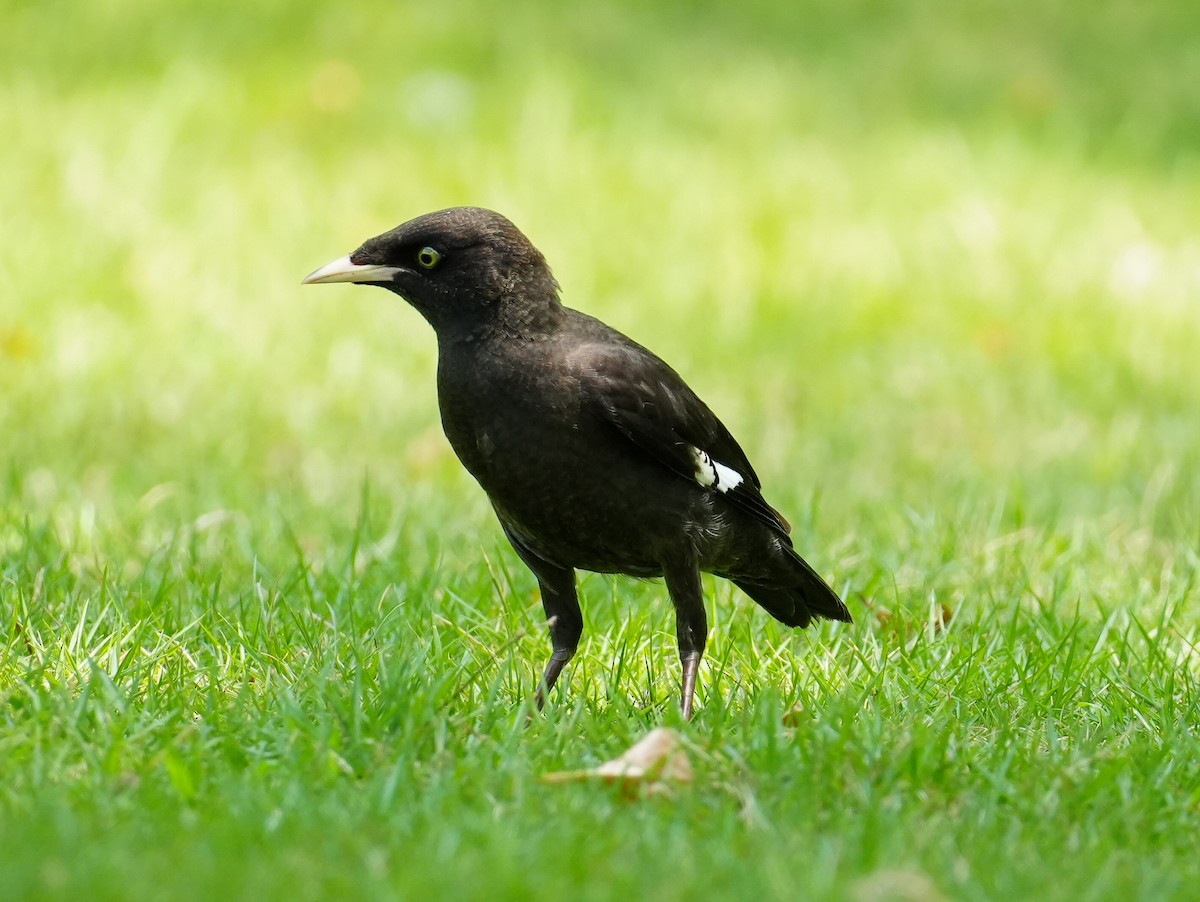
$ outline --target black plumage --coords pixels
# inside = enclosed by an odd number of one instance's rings
[[[560,304],[559,287],[542,255],[512,223],[495,212],[476,208],[454,208],[422,216],[365,242],[359,249],[307,276],[305,283],[344,281],[380,285],[405,298],[434,328],[438,341],[438,399],[444,431],[455,453],[488,494],[506,536],[538,580],[554,649],[537,694],[538,707],[575,651],[584,626],[575,587],[575,569],[664,578],[675,610],[682,669],[682,710],[691,716],[697,670],[708,631],[699,573],[707,571],[729,579],[780,622],[804,628],[815,618],[852,619],[841,599],[793,549],[787,521],[764,500],[759,479],[735,438],[672,368],[648,350],[600,321]]]

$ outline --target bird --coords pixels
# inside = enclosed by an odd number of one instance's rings
[[[553,651],[534,695],[539,710],[579,646],[584,624],[576,588],[576,570],[663,579],[673,606],[681,667],[680,706],[684,720],[692,719],[699,667],[708,635],[701,572],[728,579],[779,622],[802,629],[818,618],[851,623],[851,613],[836,592],[794,549],[788,521],[764,499],[759,478],[735,437],[674,369],[654,353],[600,320],[562,304],[559,285],[543,255],[513,223],[498,212],[476,207],[454,207],[422,215],[364,242],[358,249],[310,273],[302,284],[353,283],[382,287],[400,296],[432,326],[437,342],[437,397],[443,431],[458,459],[487,495],[506,538],[538,583]]]

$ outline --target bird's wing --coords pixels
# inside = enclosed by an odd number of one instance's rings
[[[680,476],[723,496],[783,535],[791,531],[788,522],[766,502],[761,493],[761,483],[740,445],[718,418],[671,367],[650,352],[631,341],[627,344],[589,344],[574,349],[570,356],[572,368],[580,381],[585,410],[610,423],[646,454]]]

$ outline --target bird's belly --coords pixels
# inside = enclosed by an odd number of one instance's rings
[[[676,547],[682,539],[692,491],[687,483],[650,461],[630,452],[626,445],[608,441],[605,435],[566,434],[554,442],[530,442],[527,436],[514,435],[504,428],[478,427],[465,448],[451,439],[460,459],[485,490],[502,520],[514,526],[531,549],[556,564],[582,569],[650,576],[660,573],[663,548]]]

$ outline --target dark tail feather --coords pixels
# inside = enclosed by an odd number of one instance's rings
[[[839,597],[803,559],[791,553],[785,578],[762,584],[733,579],[734,584],[775,618],[789,626],[804,628],[816,617],[844,622],[853,621],[849,610]]]

